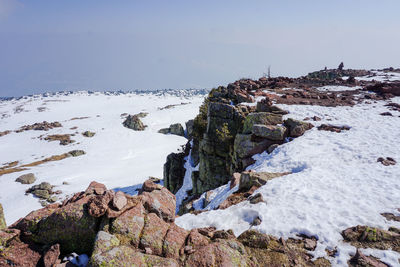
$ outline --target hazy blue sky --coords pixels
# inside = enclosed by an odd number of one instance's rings
[[[0,96],[13,96],[49,91],[89,89],[95,90],[181,88],[206,88],[228,83],[242,77],[259,78],[270,64],[273,75],[298,76],[325,66],[336,67],[342,60],[347,68],[377,68],[389,66],[400,67],[400,0],[337,0],[333,1],[317,0],[242,1],[228,0],[176,1],[128,0],[124,1],[110,0],[0,0]]]

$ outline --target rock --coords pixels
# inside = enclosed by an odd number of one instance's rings
[[[152,212],[156,214],[168,222],[173,222],[175,218],[176,198],[172,193],[165,188],[160,189],[162,190],[155,190],[151,192],[143,192],[139,195],[142,197],[142,202],[145,208],[148,212]]]
[[[268,248],[268,246],[270,242],[271,241],[269,236],[261,233],[255,230],[248,230],[239,235],[238,240],[246,246],[254,248]]]
[[[261,218],[258,216],[253,220],[254,221],[250,224],[253,226],[257,226],[261,224],[262,222]]]
[[[257,112],[267,112],[271,113],[284,115],[288,114],[288,111],[286,111],[276,106],[272,105],[272,102],[268,99],[266,98],[257,103],[256,108]]]
[[[184,136],[184,130],[183,126],[179,123],[175,123],[177,124],[171,124],[169,128],[170,129],[170,133],[176,135],[180,136]]]
[[[391,221],[395,221],[400,222],[400,216],[397,216],[392,213],[382,213],[380,214],[388,220]]]
[[[349,261],[349,266],[354,267],[388,267],[388,265],[387,265],[375,258],[371,256],[367,256],[362,253],[361,252],[358,248],[356,252],[356,253]]]
[[[269,146],[267,150],[268,154],[270,154],[280,145],[276,144],[271,144],[273,145]]]
[[[44,265],[46,267],[52,267],[56,264],[58,259],[60,255],[60,245],[58,244],[54,244],[56,245],[51,246],[49,250],[45,253],[43,257]]]
[[[308,130],[314,127],[311,123],[304,122],[297,120],[293,120],[295,119],[288,118],[288,119],[284,121],[284,125],[289,129],[289,136],[292,137],[297,137],[301,136]]]
[[[363,89],[367,91],[372,91],[377,93],[380,94],[391,94],[395,96],[400,96],[400,82],[392,82],[388,83],[385,82],[381,83],[376,83],[367,87]]]
[[[271,140],[281,141],[285,139],[287,129],[283,126],[267,125],[254,124],[252,129],[252,133],[257,136],[265,138]]]
[[[245,119],[243,128],[243,132],[244,134],[248,134],[252,132],[253,126],[253,125],[257,124],[266,125],[274,125],[281,124],[283,123],[282,119],[282,115],[266,112],[259,112],[255,113],[250,113]]]
[[[393,114],[389,112],[382,112],[384,113],[380,113],[380,115],[385,116],[393,116]]]
[[[382,157],[381,157],[377,159],[377,162],[379,162],[383,164],[385,166],[396,165],[396,161],[392,158],[391,157],[387,157],[386,159]]]
[[[86,131],[82,133],[83,136],[88,137],[92,137],[96,134],[94,133],[96,132]]]
[[[88,213],[93,217],[100,217],[104,215],[108,210],[110,201],[114,198],[113,194],[111,191],[107,191],[104,195],[97,195],[90,198],[87,203],[88,209]]]
[[[194,125],[194,120],[190,120],[186,122],[186,136],[190,141],[193,137]]]
[[[339,133],[345,130],[350,130],[350,127],[346,126],[339,126],[324,124],[322,124],[316,129],[321,130],[335,132]]]
[[[251,204],[256,204],[262,202],[264,202],[263,197],[261,193],[258,193],[254,195],[249,197],[248,199]]]
[[[123,127],[124,126],[127,128],[137,131],[144,131],[147,126],[143,124],[144,123],[140,120],[140,116],[136,115],[128,115],[128,116],[123,123]]]
[[[38,190],[35,190],[31,193],[34,195],[39,198],[44,199],[48,199],[50,196],[49,192],[46,190],[36,189]]]
[[[386,250],[391,249],[395,251],[400,252],[400,234],[392,230],[388,231],[376,228],[365,226],[354,226],[356,227],[351,227],[343,231],[342,235],[345,241],[350,243],[358,248],[373,248],[377,249]]]
[[[151,192],[155,190],[160,190],[164,187],[159,184],[157,184],[151,179],[146,180],[143,184],[142,189],[142,191],[148,192]]]
[[[70,203],[65,206],[55,209],[48,217],[40,218],[32,218],[33,220],[37,221],[36,228],[31,227],[32,231],[28,239],[40,244],[52,244],[59,243],[62,251],[64,252],[90,253],[92,249],[93,243],[96,235],[98,222],[97,219],[89,215],[86,208],[88,197],[85,197],[76,202]]]
[[[305,238],[304,241],[304,248],[307,250],[314,251],[317,246],[317,240],[314,238]]]
[[[173,193],[175,194],[183,184],[183,180],[186,170],[184,167],[184,163],[185,153],[181,152],[183,153],[172,153],[167,156],[167,159],[165,165],[164,163],[164,168],[163,175],[164,179],[165,187]]]
[[[119,239],[115,236],[107,232],[103,231],[99,231],[96,236],[94,243],[93,253],[92,254],[91,259],[91,263],[97,262],[103,257],[100,255],[110,250],[115,247],[119,246],[121,244],[120,243]]]
[[[5,219],[3,208],[1,204],[0,205],[0,231],[8,227],[7,226]]]
[[[82,150],[75,150],[68,152],[69,155],[73,157],[77,157],[85,154],[86,153]]]
[[[290,173],[276,173],[258,172],[254,172],[246,171],[241,173],[239,188],[240,191],[246,191],[253,187],[253,186],[260,187],[266,184],[269,180],[289,174]]]
[[[171,124],[169,128],[163,128],[158,131],[159,133],[166,134],[172,134],[180,136],[184,136],[184,130],[183,126],[179,123],[175,123],[177,124]]]
[[[86,194],[90,194],[103,195],[107,190],[106,186],[103,184],[99,183],[95,181],[93,181],[89,184],[88,188],[85,191]]]
[[[35,182],[36,180],[36,178],[34,174],[32,173],[27,173],[29,174],[25,174],[18,177],[15,181],[20,183],[23,184],[31,184]]]
[[[112,202],[114,207],[118,210],[122,210],[127,203],[127,199],[122,191],[117,191],[119,192],[116,192],[113,198]]]
[[[230,189],[232,189],[237,185],[239,184],[240,180],[240,175],[242,174],[238,173],[234,173],[233,172],[232,177],[230,181]]]
[[[165,256],[165,257],[177,259],[178,260],[180,256],[180,250],[185,244],[186,239],[188,235],[188,231],[172,223],[165,237],[163,245],[163,252]]]
[[[28,267],[32,267],[41,266],[40,260],[42,256],[38,247],[33,244],[28,244],[21,241],[16,238],[14,238],[8,241],[5,245],[0,245],[1,249],[0,256],[0,266]],[[0,231],[0,244],[1,242],[1,236],[3,232]]]
[[[209,244],[209,239],[199,233],[197,229],[192,229],[189,234],[187,238],[186,244],[189,246],[190,246],[195,250],[196,250]]]
[[[123,244],[130,244],[135,247],[139,247],[140,238],[144,225],[145,221],[146,211],[140,201],[136,206],[123,213],[112,221],[110,229],[110,232],[120,239]]]
[[[157,255],[161,256],[163,252],[162,250],[163,246],[163,240],[166,235],[169,228],[169,224],[165,222],[159,217],[154,213],[149,213],[145,219],[145,223],[141,237],[139,247],[143,249],[148,248],[152,249],[153,253]]]

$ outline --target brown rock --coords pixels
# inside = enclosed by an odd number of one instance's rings
[[[117,237],[121,236],[120,240],[126,241],[126,243],[134,246],[135,247],[139,246],[140,239],[140,235],[144,227],[145,219],[146,212],[141,202],[139,202],[136,206],[128,210],[112,221],[110,230],[112,234],[116,235]]]
[[[388,267],[388,265],[387,265],[375,258],[371,256],[367,256],[362,253],[359,249],[357,249],[356,254],[351,258],[349,262],[349,266],[356,267]]]
[[[173,222],[175,218],[176,198],[170,191],[163,187],[161,190],[154,190],[151,192],[144,192],[140,195],[142,198],[143,204],[145,208],[148,212],[152,212],[156,214],[163,219],[168,222]]]
[[[247,199],[249,200],[251,204],[256,204],[264,201],[263,198],[262,194],[260,193],[255,194],[257,195],[251,196]]]
[[[158,184],[154,183],[154,181],[150,179],[149,179],[147,180],[143,183],[142,190],[146,192],[151,192],[155,190],[160,190],[164,187]]]
[[[319,130],[335,132],[339,133],[345,130],[350,130],[350,127],[346,126],[338,126],[325,124],[321,124],[317,129]]]
[[[54,244],[56,245],[51,246],[49,250],[45,253],[43,257],[44,265],[46,267],[51,267],[55,265],[60,255],[60,245],[58,244]]]
[[[199,233],[197,229],[192,229],[189,234],[187,238],[187,245],[191,246],[192,248],[196,250],[201,247],[203,247],[209,244],[209,240],[206,237]]]
[[[119,191],[115,193],[113,200],[113,207],[114,207],[118,210],[122,210],[127,203],[127,199],[122,191]]]
[[[163,240],[166,235],[169,228],[169,224],[165,222],[159,217],[154,213],[149,213],[145,219],[145,223],[141,237],[139,247],[143,249],[148,248],[152,249],[154,255],[158,255],[161,256],[163,252]]]
[[[382,213],[380,214],[388,220],[390,220],[400,222],[400,216],[397,216],[392,213]]]
[[[186,238],[188,234],[188,231],[172,223],[165,237],[163,245],[163,253],[165,257],[170,258],[179,259],[180,253],[181,248],[185,245]]]
[[[240,173],[233,173],[232,177],[230,181],[230,189],[234,188],[238,183],[239,185],[240,177]]]
[[[39,265],[39,262],[42,257],[39,252],[39,248],[22,242],[16,239],[12,239],[6,246],[2,248],[2,252],[0,254],[0,266],[29,267],[35,267]]]
[[[386,158],[386,159],[382,157],[381,157],[377,159],[377,162],[379,162],[383,164],[385,166],[395,165],[396,163],[396,162],[393,158],[389,157]]]
[[[90,215],[94,217],[98,217],[102,216],[107,213],[109,203],[113,197],[113,191],[105,191],[107,192],[103,195],[97,195],[90,198],[88,202],[88,211]]]
[[[93,180],[85,191],[86,194],[92,194],[103,195],[106,190],[107,192],[107,189],[105,185],[94,181]]]

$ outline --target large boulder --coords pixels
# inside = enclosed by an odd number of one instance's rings
[[[23,184],[31,184],[35,182],[36,180],[36,178],[34,174],[32,173],[27,173],[29,174],[25,174],[18,177],[15,181],[20,183]]]
[[[158,131],[159,133],[166,134],[171,134],[180,136],[184,136],[185,133],[184,130],[183,126],[179,123],[175,123],[177,124],[172,124],[168,127],[170,128],[163,128]]]
[[[261,187],[261,186],[266,184],[269,180],[289,174],[290,173],[275,173],[261,172],[245,171],[241,173],[239,185],[239,190],[242,191],[246,191],[250,189],[254,186],[257,187]]]
[[[159,217],[154,213],[149,213],[146,218],[145,223],[143,230],[141,234],[139,247],[143,249],[150,249],[153,254],[161,256],[163,252],[163,240],[166,235],[169,228],[169,224]]]
[[[143,123],[140,118],[140,116],[136,115],[128,115],[128,116],[123,123],[123,127],[124,126],[127,128],[137,131],[144,131],[147,126],[143,124]]]
[[[257,136],[271,140],[279,141],[283,141],[285,139],[287,131],[286,127],[282,126],[271,125],[267,125],[255,124],[252,128],[252,133]]]
[[[253,126],[253,125],[257,124],[268,125],[274,125],[281,124],[283,123],[282,116],[281,114],[276,114],[268,112],[258,112],[254,113],[249,113],[244,122],[243,131],[244,134],[248,134],[252,132]]]
[[[311,123],[301,121],[290,118],[288,118],[288,119],[284,121],[284,125],[289,129],[289,136],[292,137],[297,137],[301,136],[308,130],[309,130],[314,127]]]

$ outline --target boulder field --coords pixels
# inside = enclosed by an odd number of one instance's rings
[[[107,189],[103,184],[92,182],[85,191],[77,193],[60,204],[51,204],[39,210],[34,211],[7,228],[0,229],[0,266],[72,266],[67,257],[70,253],[86,254],[89,258],[88,266],[295,266],[330,266],[329,261],[323,258],[315,259],[308,253],[315,249],[316,241],[314,237],[300,237],[296,239],[284,239],[260,233],[250,229],[236,238],[231,230],[225,231],[217,230],[213,227],[187,230],[175,225],[175,196],[163,186],[147,180],[137,196],[133,196]]]

